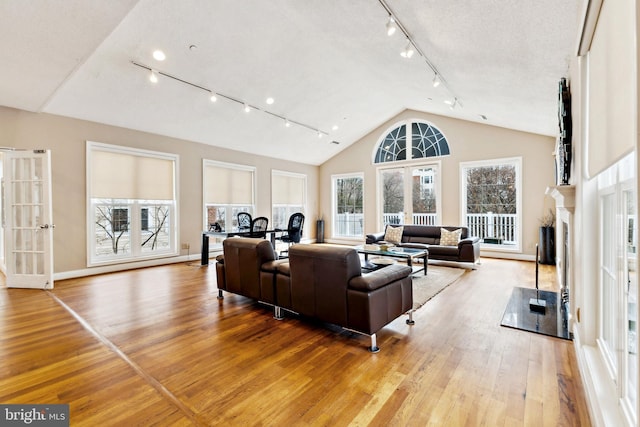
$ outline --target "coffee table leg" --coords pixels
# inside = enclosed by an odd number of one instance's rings
[[[428,254],[425,253],[424,258],[423,256],[424,272],[425,277],[427,274],[428,258]]]

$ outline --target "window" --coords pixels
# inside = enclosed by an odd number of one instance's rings
[[[521,232],[520,227],[521,221],[521,158],[516,158],[461,163],[461,177],[463,201],[463,222],[469,229],[470,235],[479,236],[484,246],[516,251],[521,251]]]
[[[177,254],[176,205],[176,175],[178,156],[165,153],[154,152],[91,142],[87,142],[87,152],[88,234],[88,255],[89,265],[103,264]]]
[[[305,213],[306,199],[306,175],[273,170],[271,180],[272,208],[272,221],[271,228],[287,229],[289,218],[294,212],[300,212]]]
[[[333,212],[333,219],[332,224],[333,236],[339,238],[360,238],[364,236],[363,191],[363,176],[359,174],[332,176]]]
[[[254,213],[254,193],[255,171],[254,167],[219,162],[203,159],[204,225],[208,230],[213,224],[218,223],[223,231],[237,231],[237,213],[242,212]]]
[[[438,157],[450,154],[448,143],[441,131],[429,123],[416,121],[409,121],[409,122],[398,125],[386,134],[378,145],[374,160],[374,163],[380,163],[395,162],[412,159],[422,159],[430,157]],[[411,147],[408,149],[407,144],[407,140],[411,140]],[[407,129],[411,129],[411,134],[407,136]],[[410,158],[407,157],[408,150],[411,154]]]
[[[601,357],[608,369],[608,373],[614,380],[617,395],[626,414],[636,426],[638,390],[638,339],[637,334],[638,302],[637,255],[637,242],[638,236],[637,223],[635,153],[632,153],[597,176],[600,224],[599,237],[600,243],[598,289],[598,323],[597,342]]]

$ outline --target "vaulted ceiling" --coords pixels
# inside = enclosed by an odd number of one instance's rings
[[[0,2],[0,105],[26,110],[72,117],[316,165],[327,160],[405,108],[546,135],[557,134],[557,91],[559,78],[567,76],[569,60],[574,55],[583,0],[488,0],[466,1],[444,0],[178,0],[10,0]],[[385,30],[390,10],[415,44],[416,52],[410,60],[399,55],[408,43],[401,29],[389,37]],[[433,88],[434,68],[443,76],[444,84]],[[159,48],[167,55],[165,61],[158,61],[151,55]],[[149,82],[150,69],[158,70],[158,83]],[[455,109],[444,103],[457,98]],[[248,114],[242,110],[245,103],[253,108]],[[210,101],[211,92],[218,94],[216,103]]]

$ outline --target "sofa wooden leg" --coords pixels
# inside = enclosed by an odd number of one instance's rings
[[[406,324],[410,325],[414,325],[415,323],[415,321],[413,319],[413,314],[414,310],[411,310],[407,313],[409,317],[406,321]]]
[[[375,333],[370,336],[371,340],[371,347],[368,348],[371,353],[377,353],[381,350],[380,349],[377,345],[376,333],[375,335]]]
[[[221,299],[225,298],[223,296],[223,291],[219,289],[217,299]]]

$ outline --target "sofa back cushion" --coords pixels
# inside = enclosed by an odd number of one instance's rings
[[[222,289],[252,298],[257,299],[261,299],[260,286],[260,275],[261,267],[265,262],[273,261],[276,257],[274,250],[270,242],[264,239],[250,238],[235,237],[228,238],[223,241],[225,283]]]
[[[291,305],[293,310],[303,315],[311,316],[323,321],[340,325],[347,325],[347,286],[351,278],[361,275],[360,259],[355,249],[348,247],[340,247],[318,244],[298,244],[290,247],[289,252],[289,262],[291,286]]]
[[[440,244],[441,230],[443,228],[447,230],[452,231],[460,229],[460,239],[464,239],[468,237],[468,227],[452,226],[439,226],[417,225],[404,225],[402,241],[404,243],[420,243],[434,245]]]

